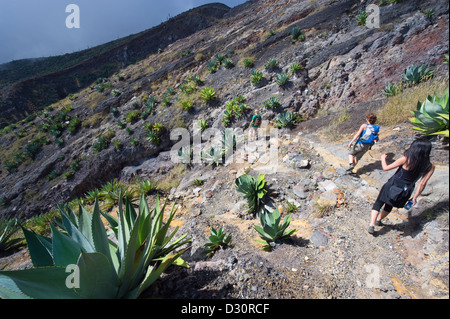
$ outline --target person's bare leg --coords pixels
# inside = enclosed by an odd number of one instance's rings
[[[380,221],[383,219],[388,215],[389,215],[390,212],[388,212],[384,210],[382,210],[380,214],[379,214],[377,219],[375,220]]]
[[[374,227],[378,216],[379,214],[379,212],[375,210],[372,210],[371,212],[370,225],[368,226]]]

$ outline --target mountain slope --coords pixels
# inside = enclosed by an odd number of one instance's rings
[[[14,61],[0,66],[0,127],[22,119],[31,114],[90,85],[99,78],[111,76],[126,66],[146,58],[149,55],[164,49],[170,44],[180,39],[188,36],[217,22],[230,9],[226,6],[218,3],[203,6],[190,10],[146,31],[110,42],[106,44],[78,52],[48,58]]]

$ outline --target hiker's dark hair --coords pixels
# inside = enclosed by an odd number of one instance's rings
[[[432,167],[430,160],[430,155],[432,147],[431,143],[428,139],[424,138],[418,138],[412,143],[408,149],[403,153],[406,158],[406,163],[409,170],[422,176],[429,172]]]
[[[371,124],[375,124],[377,120],[377,116],[373,113],[370,113],[366,115],[366,117],[367,121]]]

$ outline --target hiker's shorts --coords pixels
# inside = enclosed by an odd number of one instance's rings
[[[371,148],[371,144],[356,143],[352,148],[351,147],[348,153],[350,155],[352,155],[358,158],[359,159]]]

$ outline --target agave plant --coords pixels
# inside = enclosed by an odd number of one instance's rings
[[[158,134],[158,133],[153,130],[152,130],[148,132],[147,132],[146,136],[147,135],[146,139],[152,144],[156,146],[160,144],[161,140]]]
[[[201,132],[205,131],[208,127],[208,124],[206,120],[202,119],[200,121],[199,119],[198,126],[199,127]]]
[[[367,12],[363,11],[360,11],[356,18],[356,21],[358,25],[362,26],[366,25],[366,21],[368,16]]]
[[[216,92],[212,87],[208,87],[206,88],[205,88],[201,91],[200,96],[203,100],[207,101],[211,101],[215,99],[216,99]]]
[[[262,241],[257,241],[265,245],[263,249],[266,250],[270,250],[273,244],[277,243],[282,240],[290,236],[297,231],[296,229],[286,230],[289,226],[291,221],[291,216],[290,214],[285,217],[283,221],[280,226],[281,219],[281,215],[277,208],[271,213],[267,211],[260,214],[260,221],[262,227],[254,225],[254,229],[258,232],[259,236],[264,240]]]
[[[260,213],[264,206],[264,198],[268,192],[267,187],[267,183],[265,180],[265,175],[258,174],[257,179],[249,175],[245,174],[239,177],[235,180],[236,190],[243,195],[247,202],[249,209],[247,210],[257,216]]]
[[[147,195],[156,190],[156,183],[152,180],[145,180],[147,181],[139,182],[137,189],[138,192],[142,194]]]
[[[11,249],[19,245],[23,238],[11,238],[20,228],[18,219],[15,218],[11,219],[7,219],[1,216],[0,221],[0,253]]]
[[[231,155],[233,154],[235,149],[237,145],[237,141],[236,136],[231,129],[225,129],[222,133],[222,153],[225,159],[226,159]]]
[[[279,128],[284,127],[288,127],[293,125],[296,119],[296,117],[294,113],[285,112],[278,115],[275,120],[276,122],[276,124]]]
[[[403,81],[409,85],[413,85],[418,84],[425,81],[434,76],[435,72],[435,71],[431,66],[430,68],[427,64],[417,65],[415,64],[405,69],[403,76]]]
[[[128,200],[123,210],[122,198],[120,201],[117,220],[110,215],[101,213],[97,202],[95,203],[93,213],[88,212],[80,204],[78,216],[66,205],[58,207],[62,219],[58,227],[51,224],[52,238],[37,235],[23,228],[31,259],[35,268],[15,271],[0,271],[0,298],[66,299],[79,298],[86,299],[137,298],[156,281],[170,264],[187,265],[179,258],[189,247],[180,248],[191,241],[184,235],[172,241],[179,227],[169,233],[170,224],[176,212],[173,206],[165,224],[163,220],[166,203],[161,207],[158,198],[152,211],[142,195],[138,214]],[[116,240],[109,239],[100,215],[106,218]]]
[[[390,96],[394,96],[401,92],[402,92],[402,86],[396,83],[388,83],[384,88],[384,95],[390,97]]]
[[[223,163],[223,154],[222,150],[217,148],[212,147],[207,151],[203,151],[203,150],[200,152],[200,156],[203,163],[205,163],[209,165],[218,166]]]
[[[278,98],[273,96],[264,102],[263,106],[266,108],[270,109],[274,109],[280,106],[280,102]]]
[[[283,86],[287,84],[289,80],[289,74],[287,73],[282,73],[276,76],[276,82],[279,86]]]
[[[261,82],[264,78],[264,76],[263,72],[256,69],[253,69],[251,73],[251,82],[253,85],[257,85],[261,83]]]
[[[277,60],[274,58],[270,58],[266,64],[265,63],[265,68],[269,70],[274,70],[278,68],[279,66],[278,60]]]
[[[209,242],[204,245],[204,246],[208,248],[206,252],[210,258],[214,252],[218,249],[227,247],[231,243],[232,237],[229,233],[227,236],[224,232],[223,227],[220,227],[218,231],[213,227],[210,232],[211,236],[209,238]]]
[[[435,94],[432,98],[430,95],[423,103],[418,102],[416,111],[410,111],[415,116],[409,120],[414,125],[413,129],[421,132],[425,135],[440,135],[445,137],[449,137],[449,91],[448,88],[441,98]]]

